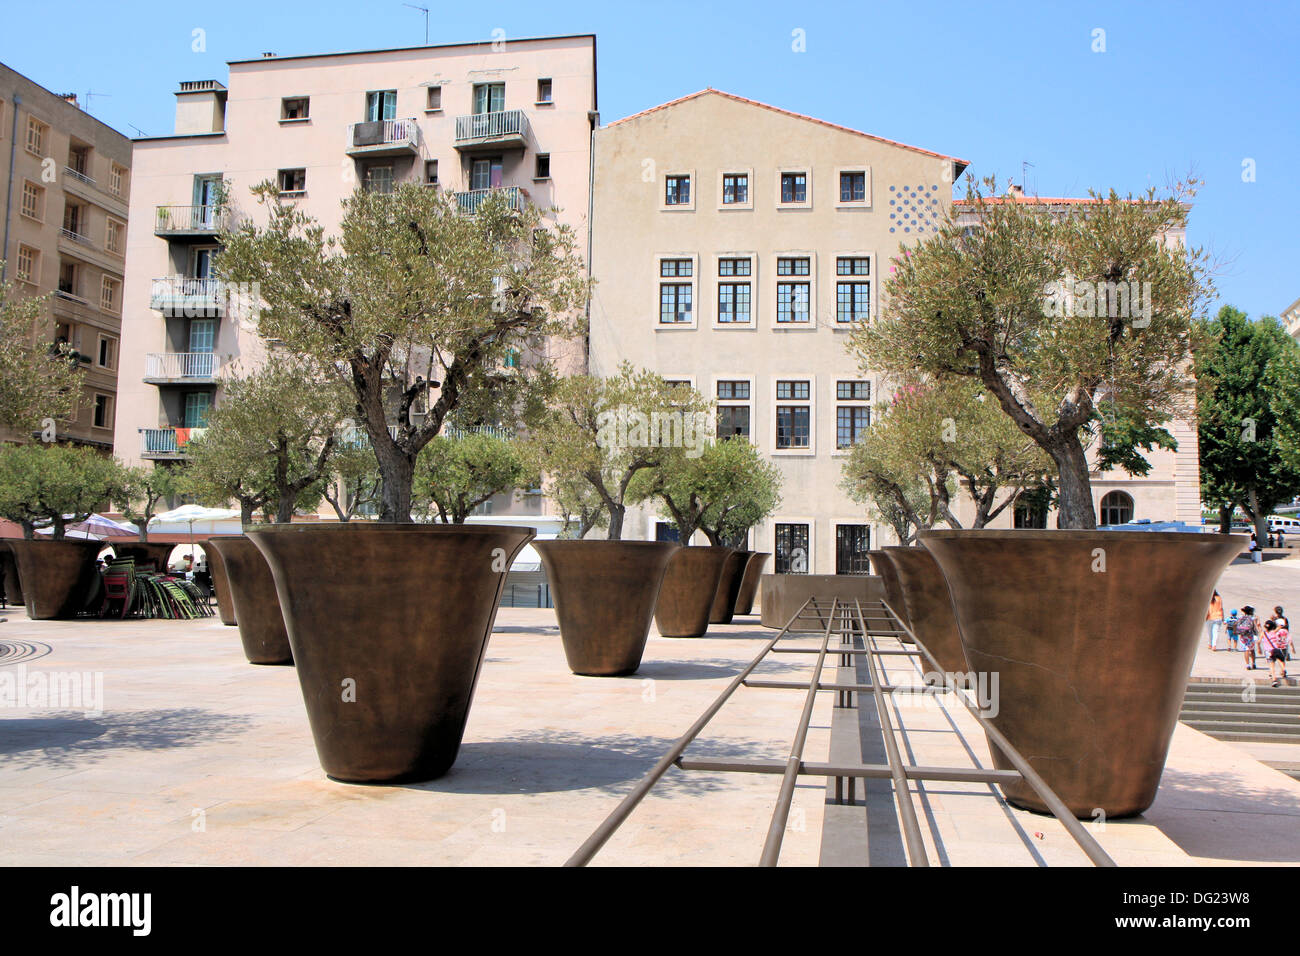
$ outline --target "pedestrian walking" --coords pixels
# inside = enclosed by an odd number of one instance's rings
[[[1225,629],[1227,633],[1228,645],[1228,651],[1233,652],[1238,651],[1238,644],[1236,632],[1236,625],[1239,619],[1240,611],[1234,607],[1231,611],[1225,623]]]
[[[1234,628],[1238,644],[1244,653],[1247,670],[1256,670],[1256,639],[1261,629],[1253,607],[1245,604]]]
[[[1264,623],[1262,634],[1262,648],[1267,654],[1269,662],[1269,669],[1273,687],[1278,687],[1281,681],[1287,678],[1286,666],[1290,642],[1288,629],[1278,627],[1276,620],[1270,619]]]
[[[1224,613],[1223,602],[1219,592],[1215,590],[1212,597],[1206,616],[1209,648],[1212,652],[1219,650],[1217,646],[1224,619]]]

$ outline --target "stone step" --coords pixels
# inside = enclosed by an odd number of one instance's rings
[[[1211,721],[1192,719],[1183,721],[1186,725],[1223,741],[1243,741],[1293,743],[1300,742],[1300,726],[1264,723],[1246,725],[1235,721]]]
[[[1272,714],[1300,716],[1300,705],[1277,703],[1259,700],[1248,702],[1237,698],[1217,700],[1185,700],[1182,707],[1183,713],[1215,711],[1249,714]]]
[[[1235,711],[1190,711],[1184,710],[1180,716],[1185,722],[1218,722],[1232,725],[1255,726],[1262,724],[1272,724],[1283,727],[1294,727],[1300,731],[1300,715],[1282,714],[1265,712],[1257,713],[1243,713]]]

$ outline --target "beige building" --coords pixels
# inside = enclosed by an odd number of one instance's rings
[[[129,139],[81,110],[74,95],[53,93],[0,64],[0,152],[7,171],[0,203],[3,243],[4,276],[20,294],[50,295],[47,326],[37,334],[49,343],[65,343],[75,351],[84,373],[82,394],[71,419],[56,423],[56,438],[110,451],[113,447],[129,199],[131,188],[132,147]],[[0,433],[0,440],[30,440],[33,436]]]
[[[874,522],[840,487],[847,448],[867,427],[882,384],[876,375],[862,372],[843,346],[848,329],[877,315],[883,273],[904,245],[930,235],[952,208],[952,184],[968,165],[965,160],[909,146],[710,89],[612,123],[594,134],[591,272],[597,281],[591,312],[590,365],[593,374],[609,375],[625,360],[691,385],[717,402],[716,434],[746,434],[785,476],[780,510],[753,531],[750,547],[774,552],[774,572],[844,573],[864,570],[866,548],[894,542],[892,531]],[[1199,519],[1195,431],[1178,427],[1179,453],[1156,453],[1148,480],[1097,474],[1094,490],[1103,518]],[[627,536],[653,538],[669,532],[654,508],[643,508],[628,516]],[[996,524],[1012,525],[1010,510]]]
[[[1300,342],[1300,299],[1298,299],[1281,312],[1280,319],[1284,327],[1293,338]]]
[[[260,344],[253,327],[226,298],[210,269],[222,223],[214,207],[220,182],[229,184],[233,217],[257,215],[248,188],[267,179],[330,230],[339,224],[342,201],[358,187],[381,190],[412,181],[452,191],[468,213],[492,191],[504,191],[511,204],[533,203],[585,235],[588,215],[591,130],[597,121],[595,37],[587,35],[235,61],[229,64],[228,86],[214,80],[184,82],[176,92],[175,134],[137,140],[133,207],[140,225],[129,240],[117,453],[125,459],[181,464],[189,429],[203,428],[208,408],[220,402],[222,377],[256,366]],[[540,509],[540,496],[531,496],[528,508]]]

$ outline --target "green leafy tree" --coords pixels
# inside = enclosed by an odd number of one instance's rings
[[[34,538],[37,522],[51,521],[55,540],[64,539],[67,526],[83,521],[104,504],[120,498],[125,478],[122,467],[115,460],[89,448],[54,444],[35,443],[22,445],[7,444],[0,447],[0,515],[19,524],[28,540]]]
[[[135,523],[139,529],[139,540],[146,543],[148,539],[148,526],[153,517],[163,509],[167,500],[181,493],[182,489],[181,470],[155,465],[150,467],[140,467],[124,468],[122,485],[118,496],[113,502],[127,521]]]
[[[545,479],[545,492],[554,503],[563,520],[559,534],[560,538],[585,538],[593,529],[608,527],[609,514],[602,499],[590,482],[580,476]]]
[[[1138,200],[1098,195],[1078,214],[1063,217],[1044,204],[994,199],[974,186],[967,195],[979,223],[971,229],[952,221],[895,260],[881,320],[854,329],[849,345],[864,363],[902,381],[976,379],[1023,433],[1049,454],[1057,469],[1060,524],[1067,529],[1096,527],[1086,450],[1103,403],[1127,421],[1159,423],[1190,412],[1191,358],[1196,337],[1194,319],[1211,292],[1203,255],[1165,237],[1186,223],[1189,184],[1160,199],[1153,191]]]
[[[1237,309],[1225,305],[1207,327],[1212,342],[1197,354],[1199,417],[1198,424],[1203,498],[1221,507],[1221,525],[1229,524],[1234,506],[1240,506],[1254,524],[1258,542],[1267,541],[1267,518],[1276,506],[1300,493],[1300,462],[1294,453],[1300,410],[1300,348],[1272,316],[1253,322]]]
[[[435,512],[442,523],[462,524],[473,510],[497,494],[526,485],[535,485],[537,478],[515,440],[484,433],[469,433],[455,436],[436,436],[422,451],[417,463],[414,485],[414,498],[418,507],[427,502],[428,509]]]
[[[535,206],[512,211],[503,196],[490,196],[473,216],[462,213],[452,195],[416,184],[403,184],[390,193],[359,190],[345,201],[339,234],[327,235],[323,226],[292,203],[280,202],[273,182],[253,189],[269,218],[265,226],[248,221],[226,236],[216,267],[224,279],[257,285],[260,333],[326,365],[354,394],[357,417],[367,433],[382,475],[382,521],[410,522],[416,459],[458,406],[501,386],[501,370],[542,336],[578,334],[589,287],[577,238],[570,226],[549,222]],[[535,373],[522,365],[512,371],[516,389]]]
[[[10,282],[0,283],[0,427],[24,434],[40,432],[46,419],[67,419],[74,410],[81,391],[82,374],[75,355],[66,344],[51,345],[41,342],[39,331],[48,320],[49,296],[20,296]]]
[[[382,479],[375,456],[366,440],[354,432],[347,434],[337,443],[331,466],[331,476],[321,484],[321,495],[332,507],[341,522],[349,521],[378,503],[381,497]]]
[[[237,500],[246,526],[257,509],[268,513],[279,523],[288,523],[296,510],[313,507],[330,472],[331,462],[347,408],[344,391],[334,382],[325,378],[311,362],[271,351],[264,365],[246,377],[232,379],[225,385],[222,403],[209,411],[206,430],[187,444],[186,491],[213,505]]]
[[[660,467],[668,457],[685,454],[685,446],[700,447],[703,441],[709,403],[694,390],[671,384],[656,374],[624,363],[617,374],[608,378],[582,375],[560,380],[547,411],[534,425],[530,446],[535,467],[546,474],[553,495],[557,486],[570,502],[584,500],[576,485],[584,480],[602,502],[608,517],[608,539],[620,540],[628,504],[635,503],[628,493],[633,481],[642,472]]]

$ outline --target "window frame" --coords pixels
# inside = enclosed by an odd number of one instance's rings
[[[837,209],[870,209],[872,205],[872,186],[871,167],[867,165],[847,166],[836,167],[834,180],[836,201],[835,205]],[[862,174],[863,180],[864,198],[860,200],[842,200],[842,177],[846,174]]]
[[[26,282],[33,285],[39,286],[41,273],[41,248],[18,242],[15,257],[15,276],[18,281]],[[24,252],[26,252],[30,267],[28,275],[23,275],[21,267]]]
[[[114,428],[115,396],[106,392],[94,391],[91,406],[91,412],[90,427],[110,431]],[[105,411],[104,418],[105,424],[96,424],[95,419],[100,406],[100,399],[104,400],[103,407]]]
[[[554,93],[554,85],[552,77],[538,77],[537,80],[535,106],[555,106]],[[543,84],[545,84],[545,89],[546,97],[543,96]]]
[[[828,323],[832,328],[841,331],[852,330],[864,322],[869,325],[877,313],[877,259],[874,252],[862,250],[835,251],[832,259],[833,315],[833,320]],[[863,285],[867,285],[867,316],[865,320],[842,321],[840,317],[840,286],[845,285]],[[839,262],[846,259],[867,259],[868,269],[866,275],[848,274],[842,276],[839,272]]]
[[[814,187],[812,166],[783,166],[777,168],[775,179],[774,205],[777,210],[809,210],[813,208]],[[783,178],[788,175],[803,175],[805,180],[805,199],[801,201],[795,201],[787,202],[783,200]]]
[[[811,517],[794,515],[781,515],[770,518],[773,562],[772,570],[774,574],[815,574],[816,521]],[[780,570],[781,560],[778,543],[780,539],[780,530],[783,526],[804,527],[806,543],[806,567],[803,571],[793,570]]]
[[[663,253],[654,255],[654,278],[653,282],[655,307],[654,320],[654,327],[660,331],[690,329],[697,329],[699,324],[699,254],[682,252],[680,253]],[[663,286],[668,285],[680,286],[689,284],[691,291],[691,317],[689,322],[665,323],[661,321],[662,316]],[[663,272],[665,261],[689,261],[691,266],[691,276],[666,276]]]
[[[696,207],[697,194],[695,170],[672,170],[664,172],[660,185],[659,203],[661,211],[673,212],[694,211]],[[686,178],[688,185],[689,200],[685,202],[668,203],[668,180]]]
[[[830,381],[831,397],[835,411],[834,427],[835,431],[834,456],[844,457],[850,454],[855,442],[845,446],[840,445],[840,409],[865,409],[867,419],[863,432],[871,427],[873,382],[870,378],[841,378],[837,376]],[[866,398],[840,398],[840,386],[845,384],[858,385],[866,385]]]
[[[755,251],[715,252],[712,257],[711,285],[712,291],[711,303],[712,307],[711,327],[720,330],[756,330],[758,325],[759,277],[759,269],[760,257]],[[722,286],[747,284],[749,288],[749,319],[745,322],[727,322],[721,321],[720,299]],[[749,262],[749,272],[747,276],[722,274],[722,263],[731,260],[744,260]]]
[[[426,86],[426,106],[424,112],[427,114],[442,112],[442,95],[443,83],[431,83]]]
[[[855,576],[866,576],[871,574],[869,552],[872,548],[875,528],[871,523],[865,522],[860,518],[834,518],[831,522],[831,526],[833,545],[833,556],[835,563],[835,574],[843,574]],[[840,531],[842,527],[862,528],[866,530],[867,541],[867,551],[863,552],[867,565],[867,569],[861,572],[853,571],[844,572],[840,570]]]
[[[124,239],[126,234],[126,223],[109,214],[106,218],[105,231],[105,248],[109,253],[121,257],[125,255]],[[116,244],[113,239],[115,232],[117,237]]]
[[[771,316],[771,329],[784,331],[816,329],[818,323],[817,292],[817,282],[818,260],[816,253],[810,250],[792,250],[775,253],[773,257],[773,308]],[[781,290],[783,285],[806,286],[808,291],[807,299],[808,311],[806,321],[781,321]],[[808,265],[807,273],[781,274],[782,260],[806,260]]]
[[[100,310],[115,315],[121,314],[121,302],[122,280],[106,273],[101,275],[101,285],[98,303]],[[111,294],[105,294],[111,290]]]
[[[112,371],[116,369],[118,352],[116,337],[101,332],[97,334],[95,365],[98,368]],[[110,348],[110,361],[106,364],[100,361],[106,342]]]
[[[44,158],[46,144],[51,129],[50,125],[40,120],[32,114],[28,114],[28,120],[24,148],[30,154],[39,158]],[[37,139],[36,148],[33,148],[33,138]],[[35,130],[36,136],[32,137]]]
[[[817,376],[809,372],[791,371],[771,376],[770,383],[771,407],[769,432],[771,455],[784,457],[815,457],[817,453]],[[779,443],[779,426],[781,410],[785,408],[801,408],[807,408],[808,426],[808,443],[806,447],[795,446],[781,447]],[[780,384],[787,382],[807,382],[807,398],[778,398]]]
[[[290,96],[281,98],[281,104],[279,122],[283,124],[290,124],[305,123],[310,121],[310,96]],[[289,103],[303,103],[303,110],[302,115],[294,117],[287,116]]]
[[[717,177],[717,199],[716,206],[719,211],[754,211],[754,200],[755,180],[753,168],[728,166],[719,169]],[[725,179],[732,176],[745,176],[747,180],[746,192],[747,198],[745,202],[725,203]]]
[[[543,182],[551,180],[550,161],[551,153],[536,153],[534,156],[534,169],[533,182]],[[545,161],[546,169],[544,175],[541,170],[541,164]]]
[[[756,380],[752,374],[723,372],[712,375],[710,385],[710,393],[714,406],[710,430],[715,441],[721,440],[718,434],[718,411],[723,408],[745,408],[748,412],[748,441],[756,447],[760,447],[759,437],[756,433]],[[737,398],[723,398],[719,396],[719,386],[723,383],[744,383],[748,389],[748,397],[743,399]]]
[[[41,224],[45,224],[46,206],[46,191],[43,186],[25,177],[20,192],[20,216]],[[35,214],[28,213],[26,206],[26,199],[29,185],[31,187],[37,208]]]
[[[307,191],[306,182],[307,167],[285,167],[277,170],[277,176],[278,196],[283,197],[298,197],[306,195]],[[285,178],[286,174],[301,174],[295,177],[295,181],[300,180],[302,185],[298,188],[285,189]]]
[[[118,197],[122,197],[125,191],[124,188],[129,172],[127,168],[114,161],[110,161],[109,176],[109,193]]]

